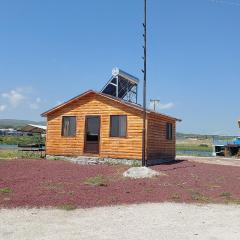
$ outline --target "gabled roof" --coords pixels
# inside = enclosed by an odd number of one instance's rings
[[[70,104],[90,94],[95,94],[119,103],[128,107],[136,109],[140,111],[143,111],[143,107],[140,105],[132,103],[125,101],[122,99],[115,97],[99,92],[93,91],[94,90],[89,90],[59,105],[41,114],[42,117],[46,117],[50,114],[69,105]],[[155,114],[169,118],[173,119],[177,121],[182,121],[179,119],[175,118],[168,115],[159,113],[151,110],[147,109],[147,113],[151,113]]]

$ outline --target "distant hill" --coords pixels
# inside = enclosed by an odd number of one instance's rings
[[[46,122],[41,121],[41,122],[32,121],[26,120],[8,119],[0,119],[0,128],[12,128],[17,129],[22,127],[28,124],[42,125],[46,125]]]
[[[12,128],[17,129],[22,127],[28,124],[42,125],[46,125],[46,122],[42,121],[37,122],[37,121],[24,120],[10,119],[0,119],[0,128]],[[177,136],[176,136],[178,140],[190,138],[203,139],[212,139],[213,137],[213,135],[208,134],[210,135],[193,134],[195,133],[189,134],[177,132]],[[222,139],[232,137],[230,136],[221,136]]]
[[[191,134],[181,133],[177,132],[176,139],[177,137],[177,140],[187,139],[191,138],[200,140],[209,139],[213,139],[213,137],[215,137],[223,139],[235,138],[237,136],[226,136],[212,135],[208,134],[208,135],[199,134],[189,133]]]

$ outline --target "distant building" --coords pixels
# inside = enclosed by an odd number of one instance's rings
[[[22,136],[27,134],[21,131],[16,130],[16,129],[9,128],[7,129],[0,129],[0,136]]]

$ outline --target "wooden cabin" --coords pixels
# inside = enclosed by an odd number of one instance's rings
[[[42,116],[47,118],[46,151],[46,155],[57,156],[96,156],[100,158],[126,159],[133,160],[141,160],[142,154],[142,139],[143,117],[143,109],[140,105],[134,104],[112,96],[103,93],[90,90],[42,114]],[[171,160],[175,159],[176,151],[176,122],[178,119],[159,113],[147,110],[146,150],[146,156],[148,160]]]

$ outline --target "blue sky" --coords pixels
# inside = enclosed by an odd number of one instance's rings
[[[37,120],[41,120],[40,113],[88,89],[100,90],[110,77],[112,68],[116,66],[142,79],[142,32],[143,0],[90,0],[86,1],[72,0],[43,0],[39,1],[29,0],[0,1],[0,118],[11,118]],[[160,111],[183,119],[182,123],[178,124],[178,131],[187,132],[221,134],[240,134],[237,125],[237,120],[240,116],[239,108],[240,70],[240,33],[239,29],[240,17],[240,0],[231,1],[203,0],[149,0],[149,9],[148,98],[161,99]],[[142,99],[142,83],[139,87],[140,103]]]

